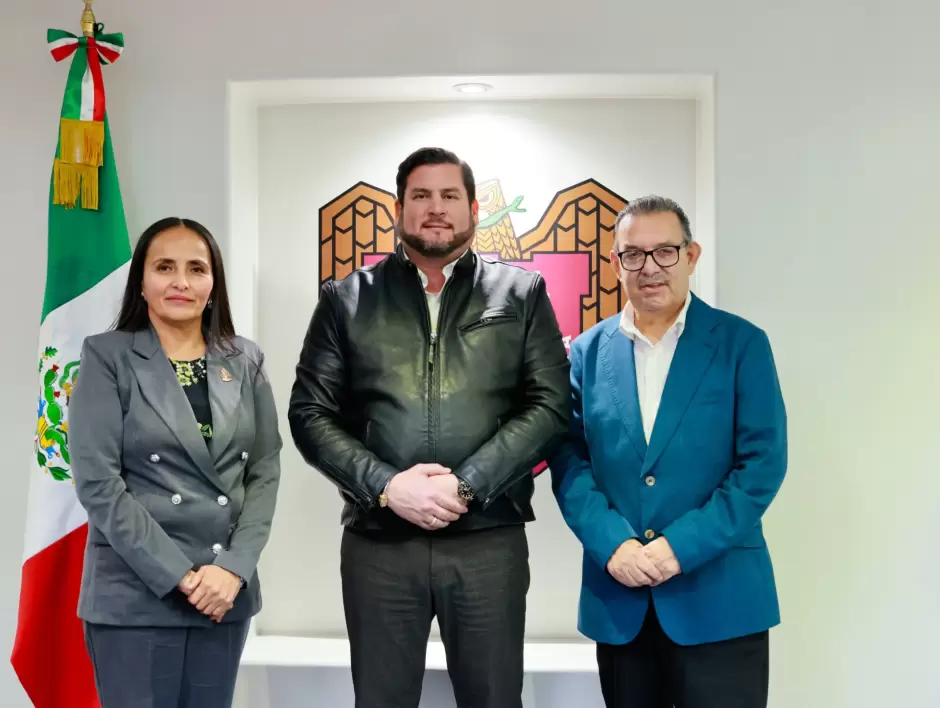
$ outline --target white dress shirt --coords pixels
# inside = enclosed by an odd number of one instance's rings
[[[691,300],[690,292],[676,320],[658,342],[654,344],[635,326],[635,312],[629,300],[621,314],[620,331],[633,341],[636,379],[639,402],[646,441],[649,443],[669,370],[680,337],[684,331],[687,313]]]
[[[457,261],[453,261],[442,268],[445,280],[444,285],[438,293],[432,293],[427,290],[428,282],[428,278],[422,270],[418,269],[422,285],[425,290],[429,311],[431,328],[431,332],[436,335],[438,324],[440,304],[440,299],[445,287],[453,272],[456,262]]]
[[[442,270],[445,280],[444,284],[438,293],[432,293],[427,290],[429,280],[427,276],[420,268],[416,268],[421,281],[422,287],[425,291],[430,317],[431,332],[434,337],[437,331],[439,317],[440,299],[446,285],[451,276],[459,258],[445,265]],[[404,256],[406,260],[410,261],[406,251],[403,250]]]

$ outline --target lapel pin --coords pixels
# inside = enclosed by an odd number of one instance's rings
[[[223,367],[219,371],[220,379],[224,382],[228,382],[232,381],[232,376],[228,370]]]

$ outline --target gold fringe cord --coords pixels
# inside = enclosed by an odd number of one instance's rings
[[[103,165],[104,134],[104,124],[100,121],[84,121],[72,119],[62,118],[60,122],[61,145],[60,156],[64,162],[99,167]]]
[[[62,205],[67,209],[74,208],[80,196],[82,208],[87,209],[97,210],[99,198],[98,169],[93,166],[72,164],[56,158],[53,173],[53,204]]]

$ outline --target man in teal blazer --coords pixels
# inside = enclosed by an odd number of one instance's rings
[[[550,461],[553,489],[564,518],[584,547],[578,630],[596,642],[601,686],[607,708],[764,708],[768,691],[768,630],[780,621],[774,574],[760,519],[783,482],[787,461],[786,414],[769,341],[764,331],[741,318],[711,307],[690,292],[689,281],[701,252],[682,209],[672,200],[652,195],[633,202],[618,215],[610,260],[629,300],[624,311],[597,324],[575,340],[570,350],[573,403],[571,434]]]

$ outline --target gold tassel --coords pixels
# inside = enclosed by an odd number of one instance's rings
[[[98,188],[98,170],[96,166],[69,163],[57,158],[54,163],[53,182],[53,204],[62,205],[67,209],[73,209],[81,196],[81,208],[97,210],[99,197]]]
[[[62,118],[60,122],[61,145],[60,154],[64,162],[99,167],[103,165],[104,134],[104,124],[100,121],[86,121]]]

